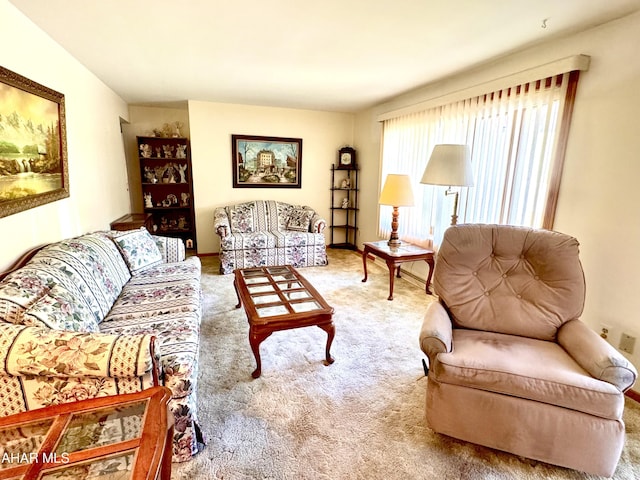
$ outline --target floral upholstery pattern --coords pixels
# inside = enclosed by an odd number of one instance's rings
[[[327,222],[308,206],[291,205],[283,202],[256,200],[256,201],[216,208],[214,212],[214,229],[220,237],[220,271],[224,274],[230,273],[237,268],[290,264],[296,267],[327,265],[325,240],[323,232]],[[253,231],[245,231],[246,224],[238,220],[243,211],[248,217],[250,209]]]
[[[148,334],[126,336],[51,330],[47,328],[29,327],[0,322],[0,417],[45,406],[88,398],[138,391],[153,385],[153,336]]]
[[[163,263],[171,263],[180,262],[185,259],[186,253],[184,242],[178,241],[174,238],[169,237],[152,235],[153,238],[161,254]]]
[[[228,213],[230,220],[231,228],[233,232],[242,233],[254,233],[254,218],[255,202],[249,202],[247,203],[239,204],[232,206],[228,209]]]
[[[150,266],[158,264],[162,261],[162,256],[159,249],[154,240],[147,230],[143,226],[141,229],[122,232],[121,234],[112,236],[113,239],[120,251],[132,274],[136,273]]]
[[[201,267],[198,257],[185,258],[184,244],[179,239],[149,235],[145,230],[144,245],[131,243],[136,255],[151,255],[155,260],[143,268],[130,271],[121,248],[115,246],[123,232],[98,232],[55,243],[42,249],[32,260],[0,282],[0,416],[80,399],[138,391],[154,385],[154,377],[173,391],[169,406],[175,417],[173,461],[186,461],[199,451],[205,442],[197,422],[196,407],[196,390],[202,293],[199,282]],[[146,263],[142,257],[135,265]]]
[[[23,325],[44,326],[56,330],[67,330],[79,332],[95,332],[99,331],[98,324],[94,315],[83,302],[79,302],[68,292],[54,283],[48,292],[33,303],[25,310],[21,316]]]
[[[309,231],[310,223],[312,217],[314,213],[313,211],[305,207],[294,207],[290,212],[288,217],[286,229],[292,231],[307,232]]]
[[[50,245],[38,252],[25,268],[39,269],[54,278],[55,282],[68,291],[75,297],[84,300],[96,317],[96,321],[100,322],[108,312],[126,282],[130,279],[131,275],[127,266],[114,243],[108,236],[97,233],[58,242]]]

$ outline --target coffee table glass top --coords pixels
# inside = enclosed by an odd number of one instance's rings
[[[16,427],[13,426],[0,429],[0,459],[4,458],[13,459],[23,458],[24,454],[28,457],[32,452],[37,452],[42,445],[50,428],[53,423],[53,419],[45,419],[41,421],[26,423]],[[0,470],[15,466],[12,462],[6,461],[0,461]]]
[[[125,441],[140,437],[143,419],[146,408],[146,400],[125,405],[109,407],[104,409],[77,414],[73,414],[70,422],[64,433],[56,450],[57,454],[69,453]]]
[[[134,463],[135,451],[130,451],[123,454],[72,465],[51,470],[40,477],[43,480],[65,480],[69,479],[98,480],[127,480],[131,479],[131,469]]]
[[[328,310],[333,310],[319,299],[319,295],[313,289],[296,271],[288,266],[275,266],[273,267],[264,267],[243,269],[237,271],[241,281],[243,290],[247,292],[252,304],[251,308],[255,310],[255,314],[258,318],[268,320],[269,318],[287,315]]]

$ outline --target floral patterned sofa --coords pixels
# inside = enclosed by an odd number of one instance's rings
[[[48,245],[10,271],[0,275],[0,416],[76,400],[137,391],[162,383],[172,390],[172,398],[169,404],[175,419],[173,461],[188,461],[204,444],[196,413],[196,389],[199,330],[201,315],[200,260],[196,257],[185,258],[184,244],[179,239],[153,236],[143,229],[124,232],[96,232]]]
[[[310,207],[268,200],[256,200],[248,202],[216,208],[214,212],[214,229],[220,237],[220,270],[222,274],[227,274],[238,268],[289,264],[295,267],[327,265],[326,245],[323,231],[327,222]]]

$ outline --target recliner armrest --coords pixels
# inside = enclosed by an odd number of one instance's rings
[[[627,359],[579,319],[574,319],[562,325],[558,331],[557,341],[575,361],[593,377],[611,384],[623,392],[631,388],[637,379],[637,370]]]
[[[436,355],[440,353],[447,353],[452,351],[452,323],[446,310],[440,302],[433,302],[427,307],[420,335],[420,345],[422,350],[429,358],[430,364],[433,364]]]

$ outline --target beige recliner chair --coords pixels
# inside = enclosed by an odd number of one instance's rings
[[[585,283],[576,239],[560,233],[521,227],[490,225],[458,225],[447,230],[437,256],[434,285],[440,300],[429,305],[420,336],[421,348],[429,358],[426,415],[429,426],[439,433],[537,460],[608,477],[614,473],[624,444],[625,428],[622,418],[625,392],[634,384],[638,373],[631,363],[579,319],[584,305]]]

